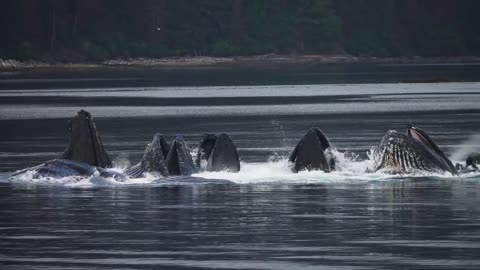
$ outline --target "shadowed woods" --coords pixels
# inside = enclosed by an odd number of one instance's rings
[[[356,1],[340,0],[275,1],[271,0],[212,0],[208,1],[192,0],[149,0],[127,1],[101,0],[51,0],[47,1],[5,0],[0,2],[0,8],[3,12],[0,18],[0,58],[6,59],[55,61],[66,62],[98,61],[112,58],[147,57],[159,58],[174,56],[237,56],[271,54],[344,54],[383,57],[420,55],[425,56],[444,56],[479,55],[479,18],[480,2],[472,0],[457,1],[445,0],[360,0]]]

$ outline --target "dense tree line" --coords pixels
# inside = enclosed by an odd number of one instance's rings
[[[149,57],[210,55],[219,56],[264,54],[269,53],[287,54],[328,53],[345,53],[364,56],[405,56],[416,55],[433,56],[480,55],[480,1],[476,0],[248,0],[27,0],[2,0],[0,4],[0,58],[74,60],[97,60],[116,57]]]

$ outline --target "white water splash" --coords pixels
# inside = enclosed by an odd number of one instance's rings
[[[6,174],[3,178],[0,174],[0,182],[10,181],[11,182],[25,184],[54,185],[75,186],[75,187],[88,186],[101,186],[124,185],[142,185],[155,183],[154,182],[160,178],[155,175],[148,174],[144,177],[138,178],[116,179],[112,177],[102,177],[98,171],[92,176],[71,176],[59,178],[47,177],[33,178],[37,171],[31,170],[18,175],[10,177]],[[120,168],[113,168],[109,170],[122,174],[124,169]]]
[[[326,173],[322,171],[304,171],[295,173],[291,170],[291,166],[286,159],[277,162],[261,163],[241,163],[241,171],[238,173],[220,172],[205,172],[194,175],[196,177],[212,179],[223,179],[231,181],[238,184],[274,183],[300,183],[304,184],[321,183],[329,183],[355,181],[363,181],[382,180],[387,178],[391,179],[397,177],[380,173],[370,174],[365,173],[361,174],[349,171],[335,171],[330,173]]]
[[[380,172],[372,172],[374,167],[373,155],[373,151],[369,151],[369,158],[365,160],[357,160],[357,157],[349,153],[341,153],[335,150],[331,150],[335,158],[337,170],[329,173],[321,171],[304,171],[297,173],[292,172],[292,165],[286,157],[275,155],[270,158],[268,162],[254,163],[241,162],[241,171],[237,173],[225,172],[201,172],[190,177],[183,177],[187,181],[182,183],[201,184],[201,179],[205,179],[205,183],[213,183],[217,180],[227,180],[237,184],[257,184],[274,183],[297,184],[324,184],[341,183],[343,184],[382,181],[398,181],[403,179],[422,178],[427,177],[431,178],[450,179],[478,179],[480,172],[474,172],[463,174],[460,176],[452,176],[448,174],[421,173],[413,175],[393,175]],[[169,185],[182,177],[174,177],[160,178],[154,175],[148,175],[142,178],[129,178],[120,180],[113,178],[104,178],[100,176],[98,172],[94,175],[90,177],[83,177],[47,178],[33,179],[35,171],[29,171],[13,178],[3,177],[0,174],[0,182],[5,180],[17,183],[52,185],[61,185],[77,187],[88,186],[113,186],[136,185]],[[116,168],[112,170],[122,172],[124,168]]]
[[[465,164],[465,161],[468,155],[472,153],[476,153],[480,152],[480,134],[474,134],[469,137],[466,141],[462,142],[454,153],[452,153],[450,159],[453,161],[459,162],[461,164]]]
[[[192,176],[210,179],[222,179],[231,181],[237,184],[277,183],[305,184],[338,183],[354,183],[374,181],[388,181],[402,179],[406,178],[406,175],[393,175],[380,172],[372,172],[374,167],[373,155],[373,151],[369,151],[369,159],[358,161],[355,157],[348,153],[341,153],[335,150],[331,150],[336,160],[337,170],[329,173],[321,171],[304,171],[296,173],[292,172],[292,166],[285,157],[281,159],[276,158],[271,161],[264,163],[241,163],[241,169],[239,173],[221,172],[203,172]],[[408,175],[408,178],[423,177],[446,178],[458,178],[447,173],[443,174],[422,172],[415,175]],[[460,178],[478,177],[480,173],[463,174]]]
[[[113,161],[113,166],[119,168],[126,168],[131,166],[130,158],[129,157],[128,153],[122,153],[114,160]]]

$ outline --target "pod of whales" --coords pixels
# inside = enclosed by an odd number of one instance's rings
[[[405,134],[401,134],[392,130],[388,131],[381,141],[379,146],[374,150],[375,170],[390,174],[413,174],[425,172],[436,173],[449,173],[453,175],[458,175],[458,170],[434,141],[425,131],[411,125],[409,125]],[[331,151],[332,147],[330,141],[320,129],[316,128],[312,128],[303,136],[291,154],[289,160],[293,165],[293,171],[296,172],[307,170],[317,170],[328,172],[335,170],[335,159]],[[467,158],[466,167],[471,166],[477,170],[476,163],[480,161],[480,154],[472,154]]]
[[[37,166],[15,172],[12,176],[17,176],[29,172],[33,172],[33,178],[37,179],[42,177],[55,178],[98,175],[104,177],[112,177],[118,180],[123,180],[127,178],[139,178],[151,175],[159,177],[180,176],[189,176],[203,170],[211,172],[225,171],[235,173],[239,172],[241,168],[239,155],[236,146],[228,135],[224,133],[217,135],[210,133],[204,135],[198,147],[195,162],[192,157],[191,151],[181,135],[177,135],[170,145],[160,133],[154,135],[152,142],[147,145],[142,158],[137,164],[120,172],[111,169],[112,162],[104,147],[96,126],[90,113],[82,110],[68,122],[70,140],[61,158],[51,160]],[[465,172],[463,165],[454,166],[445,154],[425,131],[410,125],[404,135],[392,130],[387,132],[374,152],[375,170],[391,174],[412,174],[424,172],[445,173],[456,175],[460,172]],[[293,172],[317,170],[328,172],[334,171],[336,162],[330,141],[324,133],[318,128],[311,128],[299,141],[289,157]],[[480,160],[480,153],[468,155],[465,167],[477,170],[477,164]]]
[[[30,171],[34,171],[33,178],[36,179],[44,177],[51,178],[58,178],[76,176],[91,176],[97,174],[103,177],[111,177],[121,180],[127,178],[138,178],[152,175],[160,177],[177,176],[189,176],[199,171],[200,166],[196,166],[190,153],[191,151],[181,135],[177,135],[170,146],[161,134],[155,134],[151,143],[147,145],[142,158],[136,165],[125,169],[123,173],[108,169],[112,167],[112,162],[104,147],[93,119],[89,113],[83,110],[67,122],[70,138],[66,149],[60,158],[48,161],[37,166],[17,171],[11,176],[18,176]],[[208,160],[207,171],[219,171],[226,170],[232,172],[237,172],[241,169],[236,147],[225,133],[215,136],[209,149],[206,142],[198,148],[209,153],[202,156]]]

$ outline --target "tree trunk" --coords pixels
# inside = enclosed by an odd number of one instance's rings
[[[147,34],[147,40],[153,42],[159,42],[163,41],[167,39],[168,25],[167,27],[168,21],[168,5],[167,0],[150,0],[147,4],[147,8],[150,14],[146,15],[150,17]]]
[[[74,40],[76,38],[78,30],[79,16],[79,10],[78,5],[79,7],[79,2],[76,0],[72,0],[70,8],[70,11],[72,15],[71,28],[71,36]]]
[[[231,39],[237,44],[240,40],[242,35],[243,29],[242,25],[243,11],[243,0],[232,0],[232,15],[231,24],[230,35]]]
[[[50,17],[50,36],[49,38],[50,50],[52,53],[55,48],[56,34],[56,12],[54,7],[52,7]]]
[[[402,45],[403,49],[408,52],[413,50],[415,41],[418,31],[418,4],[417,0],[397,0],[398,20],[400,38]]]

